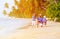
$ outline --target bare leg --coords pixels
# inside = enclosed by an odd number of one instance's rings
[[[43,23],[41,23],[41,27],[43,27]]]

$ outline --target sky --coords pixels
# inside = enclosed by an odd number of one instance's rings
[[[0,18],[8,17],[6,15],[5,17],[2,13],[3,10],[7,10],[5,11],[9,12],[11,11],[11,6],[15,5],[14,4],[14,1],[12,0],[0,0]],[[4,3],[6,3],[6,1],[9,5],[9,8],[8,9],[4,8]]]

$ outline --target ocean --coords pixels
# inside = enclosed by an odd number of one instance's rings
[[[27,25],[27,24],[31,22],[31,19],[23,19],[25,18],[14,19],[4,18],[0,18],[0,34],[5,34],[15,30],[16,29],[20,27],[23,27]]]

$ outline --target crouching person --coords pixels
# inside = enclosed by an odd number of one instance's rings
[[[44,17],[40,16],[38,18],[38,26],[44,27],[43,26],[43,18]]]

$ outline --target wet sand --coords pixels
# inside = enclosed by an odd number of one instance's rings
[[[48,21],[47,25],[43,27],[36,28],[36,26],[32,27],[31,24],[26,26],[22,28],[19,28],[13,31],[11,32],[13,33],[7,34],[3,35],[5,36],[0,36],[0,39],[60,39],[60,23],[56,22]]]

